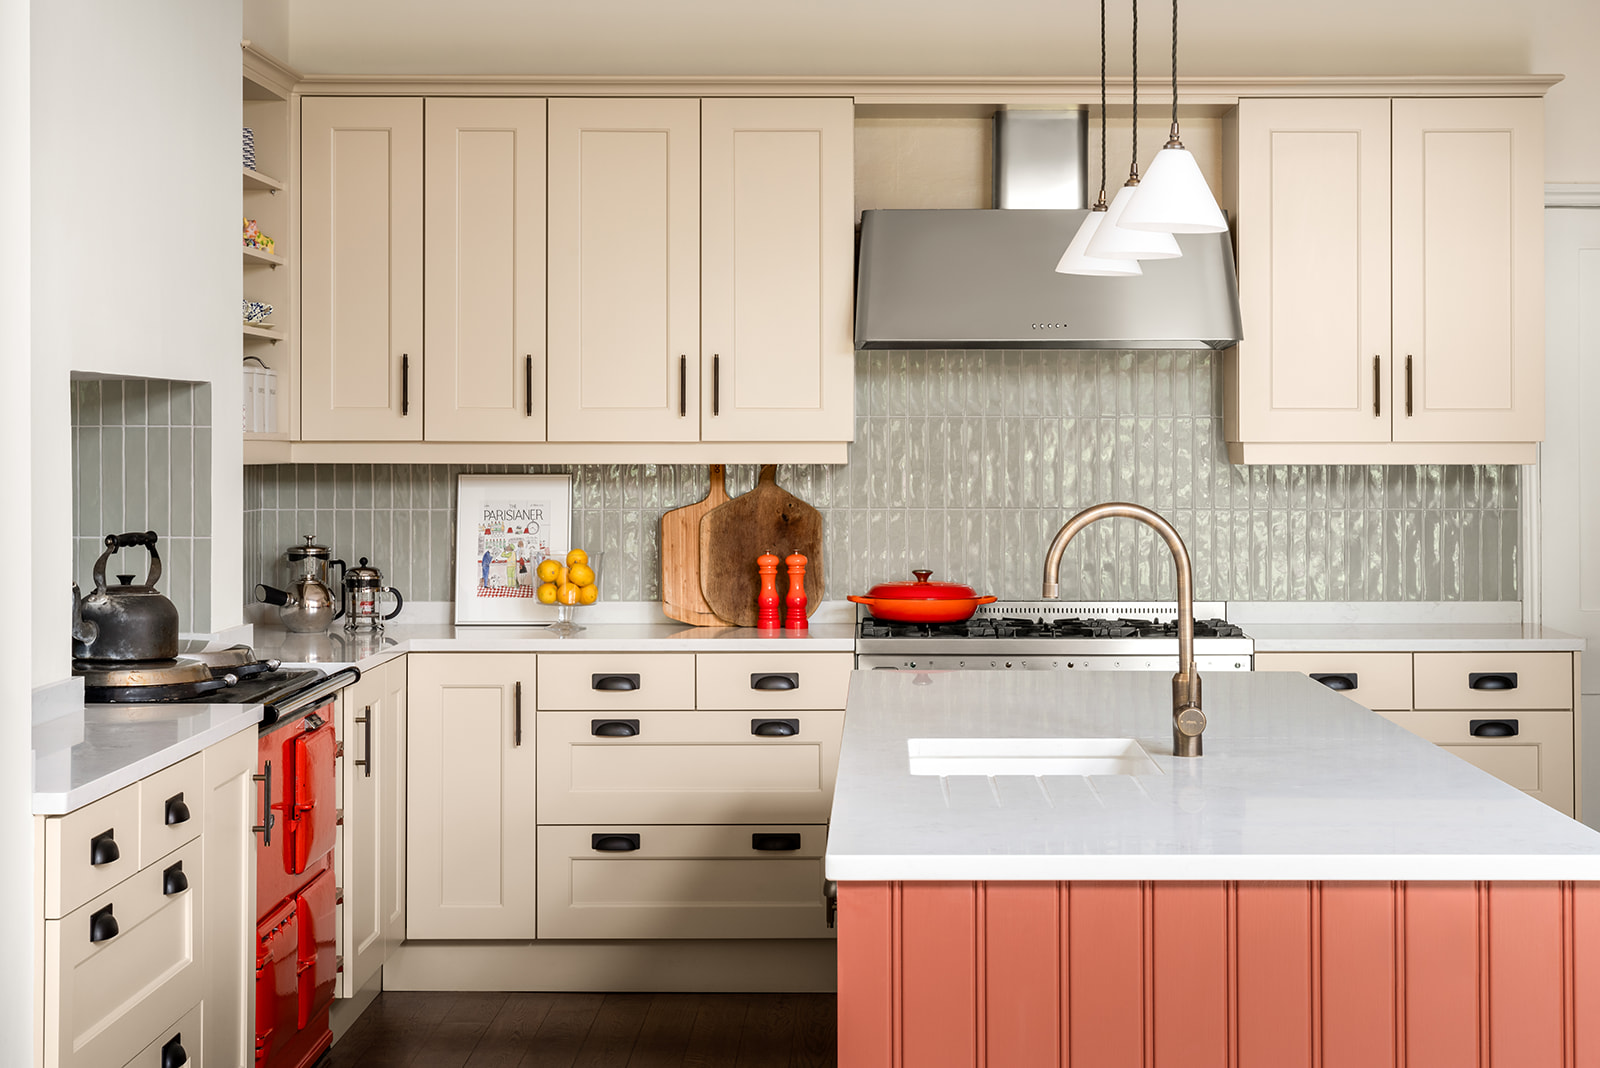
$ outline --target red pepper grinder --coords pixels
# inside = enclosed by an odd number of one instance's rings
[[[804,584],[807,559],[803,554],[793,553],[784,559],[787,566],[789,583],[787,596],[785,601],[787,610],[784,621],[785,628],[795,630],[808,630],[807,601]]]
[[[761,587],[757,598],[758,610],[758,629],[767,630],[778,630],[781,625],[780,609],[781,603],[776,586],[776,576],[780,559],[769,551],[759,556],[757,562],[761,580]]]

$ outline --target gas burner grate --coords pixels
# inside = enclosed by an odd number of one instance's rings
[[[1143,618],[1085,618],[1079,617],[1034,619],[1011,616],[972,619],[953,623],[912,623],[883,620],[868,616],[861,620],[859,632],[861,638],[1077,639],[1177,638],[1177,621]],[[1195,622],[1195,638],[1243,638],[1242,629],[1221,619],[1203,619]]]

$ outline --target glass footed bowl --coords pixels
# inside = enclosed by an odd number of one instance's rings
[[[558,602],[555,606],[557,620],[547,628],[547,633],[560,636],[576,634],[587,629],[575,621],[580,611],[588,606],[581,604],[562,604]],[[593,571],[597,602],[601,582],[603,553],[590,553],[587,566]],[[551,558],[564,565],[565,554]]]

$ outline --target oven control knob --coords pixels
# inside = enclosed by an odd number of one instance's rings
[[[1007,660],[1004,667],[1009,668],[1013,667],[1013,662]]]

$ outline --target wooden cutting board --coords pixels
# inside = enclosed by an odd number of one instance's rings
[[[698,503],[668,511],[662,515],[660,549],[662,610],[668,617],[691,625],[722,626],[727,623],[713,613],[702,592],[701,579],[700,527],[703,516],[730,500],[725,488],[725,465],[711,465],[709,469],[709,493]]]
[[[707,513],[700,521],[700,578],[706,603],[717,616],[737,626],[755,627],[758,620],[757,596],[761,587],[756,557],[769,551],[783,558],[796,551],[808,557],[805,585],[808,617],[819,607],[823,591],[822,526],[820,512],[776,485],[776,465],[762,465],[757,485],[749,492]],[[787,568],[780,564],[777,587],[780,598],[787,594]]]

